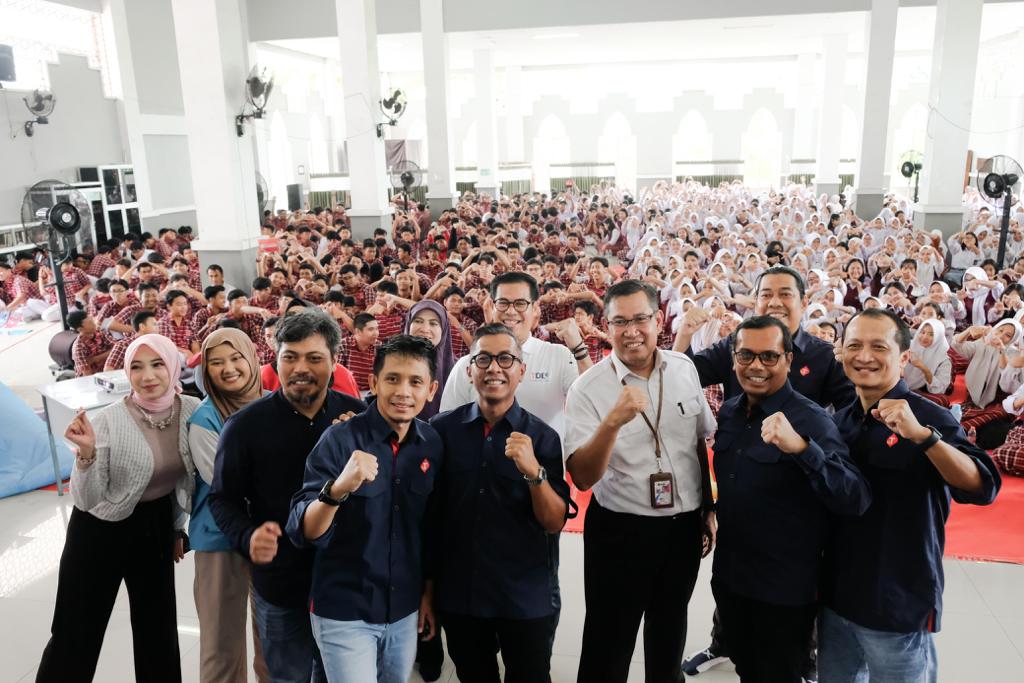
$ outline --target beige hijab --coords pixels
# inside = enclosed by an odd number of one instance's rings
[[[204,341],[201,351],[204,387],[222,419],[226,419],[249,403],[261,397],[262,393],[260,366],[255,347],[249,337],[241,330],[234,328],[222,328],[214,331]],[[217,388],[209,373],[208,364],[209,350],[225,343],[244,356],[250,368],[250,380],[240,392],[223,392]]]

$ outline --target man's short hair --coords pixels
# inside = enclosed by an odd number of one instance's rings
[[[205,299],[210,300],[216,297],[217,294],[225,291],[225,287],[221,285],[211,285],[204,288],[203,293]]]
[[[497,276],[491,282],[489,288],[489,292],[492,299],[496,299],[498,287],[504,284],[526,284],[529,288],[531,302],[535,302],[539,297],[539,290],[537,282],[533,277],[526,273],[515,271],[510,271]]]
[[[166,292],[165,297],[165,304],[168,306],[172,305],[175,299],[179,297],[185,297],[188,301],[188,297],[184,291],[177,289],[171,289]]]
[[[753,316],[742,321],[732,334],[732,340],[733,348],[735,348],[738,341],[739,332],[746,329],[753,330],[759,330],[768,329],[773,327],[779,329],[782,334],[782,345],[785,352],[790,354],[793,350],[793,341],[791,332],[783,322],[774,317],[767,315],[762,315],[758,316]]]
[[[268,277],[256,277],[252,282],[252,290],[262,290],[271,288],[271,283]]]
[[[212,264],[206,267],[207,272],[212,270],[217,272],[223,275],[224,272],[222,267],[217,264]]]
[[[759,290],[761,281],[765,276],[774,275],[787,275],[793,278],[796,284],[798,292],[800,298],[803,299],[805,295],[805,282],[799,272],[789,266],[783,265],[775,265],[765,270],[757,277],[754,290],[756,294]]]
[[[430,379],[434,379],[436,375],[436,352],[433,343],[424,338],[405,334],[400,334],[390,338],[378,347],[373,366],[373,375],[378,377],[388,356],[401,356],[423,361],[428,365]]]
[[[157,285],[151,282],[140,282],[137,286],[136,290],[139,295],[148,290],[159,291]]]
[[[279,347],[286,343],[294,343],[303,341],[317,334],[323,338],[332,356],[338,352],[341,342],[341,332],[336,322],[329,316],[318,309],[308,308],[297,313],[283,317],[278,322],[275,332],[275,339]]]
[[[576,301],[573,306],[574,310],[579,309],[583,311],[587,315],[597,320],[600,314],[600,310],[597,305],[597,304],[592,301],[583,300],[581,301]]]
[[[895,337],[900,351],[907,351],[910,347],[912,335],[909,327],[905,321],[893,311],[887,308],[875,308],[871,309],[865,309],[856,313],[849,321],[846,325],[843,337],[857,318],[862,317],[877,319],[885,318],[893,322],[896,328]]]
[[[512,340],[517,353],[521,358],[523,354],[521,345],[510,328],[501,323],[490,323],[479,327],[475,331],[471,345],[471,350],[477,348],[477,343],[482,337],[501,335],[508,335]]]
[[[227,301],[230,302],[239,298],[246,296],[245,292],[239,289],[233,289],[228,293],[227,297]]]
[[[376,320],[375,316],[371,314],[363,312],[356,315],[353,319],[353,326],[355,330],[363,330],[367,324]]]
[[[81,328],[88,316],[87,312],[80,310],[74,310],[67,314],[66,322],[72,330],[78,330]]]
[[[660,307],[660,296],[657,290],[651,285],[640,280],[622,280],[610,286],[606,292],[603,301],[606,315],[610,304],[614,299],[633,295],[637,293],[643,293],[646,297],[653,313],[657,313]]]
[[[157,316],[154,312],[146,310],[137,311],[132,317],[131,322],[132,329],[136,332],[138,332],[142,326],[151,318],[155,318]]]

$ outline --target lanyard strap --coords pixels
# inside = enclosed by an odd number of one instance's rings
[[[664,384],[663,369],[659,369],[659,393],[657,410],[656,415],[656,422],[652,424],[645,411],[641,411],[641,416],[654,437],[655,455],[657,462],[659,472],[661,472],[661,444],[659,436],[660,422],[662,414],[664,391]],[[625,387],[627,385],[624,377],[620,383]]]

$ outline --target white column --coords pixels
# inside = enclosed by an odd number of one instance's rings
[[[842,94],[844,89],[847,51],[847,38],[845,34],[827,35],[823,38],[824,78],[821,90],[821,99],[818,118],[815,184],[816,193],[838,194],[841,190],[839,176],[839,157],[842,122],[841,109]]]
[[[915,212],[914,225],[928,229],[941,229],[945,235],[960,230],[963,215],[962,198],[970,129],[983,4],[982,0],[938,0],[929,99],[930,111],[921,182],[921,203]]]
[[[505,129],[507,156],[505,161],[513,161],[520,162],[526,160],[524,141],[524,116],[522,76],[522,66],[507,66],[505,71],[507,100],[506,105],[506,124]]]
[[[476,184],[476,194],[482,193],[497,198],[500,192],[500,183],[498,179],[497,128],[496,120],[493,57],[493,51],[489,48],[474,49],[474,72],[478,146],[477,160],[478,178]]]
[[[245,79],[249,71],[247,25],[241,0],[221,0],[213,4],[205,0],[171,0],[187,129],[195,205],[200,239],[193,243],[203,264],[218,263],[224,268],[226,281],[245,287],[255,274],[255,248],[260,226],[255,181],[255,165],[250,126],[243,138],[236,135],[234,121],[245,100]]]
[[[862,135],[856,175],[856,212],[863,219],[873,219],[881,210],[887,185],[885,169],[897,16],[899,0],[872,0],[866,35],[867,49]]]
[[[428,189],[426,194],[433,216],[439,216],[440,212],[453,206],[455,194],[454,170],[449,123],[447,97],[448,53],[448,38],[444,31],[442,5],[444,0],[420,0],[420,9],[423,55],[428,151]]]
[[[360,238],[372,236],[374,228],[382,227],[390,231],[391,213],[388,207],[388,179],[383,139],[377,137],[376,126],[383,119],[380,109],[380,79],[377,55],[377,30],[374,0],[335,0],[344,96],[347,137],[348,165],[350,172],[352,209],[347,214],[352,218],[353,236]],[[385,136],[390,128],[385,127]]]
[[[818,85],[815,79],[815,67],[817,60],[817,55],[813,53],[802,53],[797,57],[798,67],[798,102],[794,110],[794,133],[791,159],[811,159],[816,152],[814,130],[817,119],[815,115],[814,106],[817,102]]]

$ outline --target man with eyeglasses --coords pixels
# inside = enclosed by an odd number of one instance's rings
[[[830,514],[852,516],[863,514],[871,501],[870,486],[854,464],[834,422],[822,407],[794,390],[788,378],[794,347],[788,327],[771,316],[755,316],[741,323],[733,336],[733,368],[742,392],[726,401],[719,412],[714,465],[718,485],[717,520],[719,524],[711,585],[720,613],[721,635],[742,680],[800,683],[806,662],[807,646],[814,626],[821,559],[829,531]]]
[[[498,681],[495,643],[501,652],[506,683],[534,683],[548,680],[550,665],[549,634],[553,631],[555,611],[552,602],[553,551],[548,539],[555,539],[566,522],[570,489],[563,476],[561,440],[553,429],[519,405],[515,393],[528,369],[522,361],[523,351],[511,329],[494,323],[478,328],[469,355],[469,371],[478,400],[438,416],[430,423],[441,437],[446,464],[438,474],[439,538],[436,576],[435,605],[447,634],[447,645],[460,681]]]
[[[836,360],[834,347],[802,330],[801,324],[807,302],[804,280],[798,272],[787,266],[773,266],[760,274],[756,280],[754,314],[770,316],[784,323],[792,336],[793,354],[787,376],[793,389],[821,406],[839,410],[855,400],[855,389]],[[702,386],[723,385],[725,400],[743,393],[733,368],[733,340],[731,336],[694,354],[689,349],[692,336],[709,318],[704,308],[694,306],[686,313],[673,346],[675,351],[684,351],[693,358]],[[681,665],[682,672],[693,677],[728,660],[729,654],[719,635],[716,615],[712,633],[712,642],[708,647],[689,656]],[[808,680],[813,680],[815,667],[813,646],[810,651],[805,673]]]
[[[584,555],[586,610],[578,683],[622,683],[627,679],[639,623],[644,620],[644,667],[648,683],[675,683],[685,642],[688,606],[702,557],[709,552],[714,541],[713,517],[705,438],[715,430],[715,421],[704,397],[693,361],[682,353],[658,350],[657,337],[663,323],[658,291],[643,281],[625,280],[612,285],[605,294],[604,305],[614,351],[573,384],[566,401],[568,470],[576,487],[593,490],[584,533]]]

